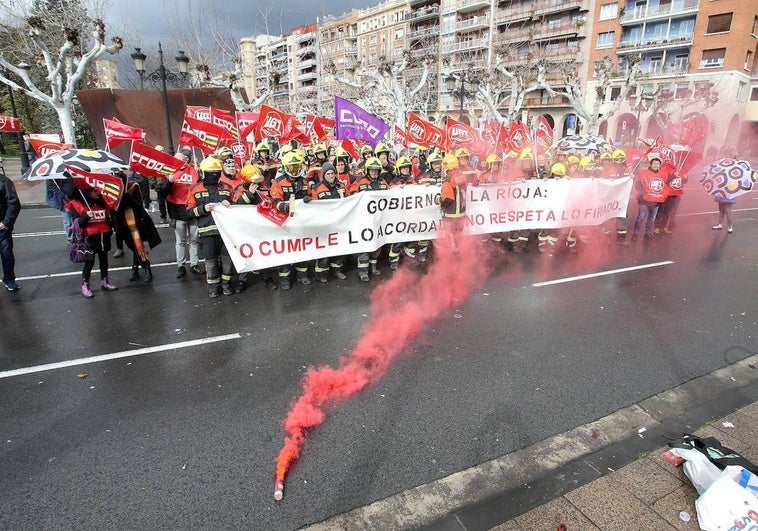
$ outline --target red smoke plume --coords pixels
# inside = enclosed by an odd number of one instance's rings
[[[382,283],[371,294],[370,317],[354,350],[348,355],[341,357],[338,368],[327,366],[309,369],[304,376],[302,395],[293,402],[283,425],[286,435],[283,447],[278,456],[276,469],[277,499],[281,499],[284,478],[291,465],[298,459],[308,431],[322,423],[325,418],[324,408],[331,402],[351,397],[380,379],[412,340],[431,323],[452,307],[465,301],[473,289],[486,280],[488,269],[485,246],[478,235],[458,239],[459,252],[451,252],[449,238],[440,238],[434,241],[435,260],[423,275],[405,268],[398,270],[390,280]]]

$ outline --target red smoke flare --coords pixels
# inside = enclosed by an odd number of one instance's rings
[[[464,302],[474,288],[485,281],[488,271],[488,262],[482,238],[477,235],[458,239],[459,252],[451,252],[449,238],[440,238],[434,241],[435,260],[426,273],[421,275],[405,268],[398,270],[390,280],[379,285],[371,294],[370,317],[354,350],[348,355],[341,357],[337,369],[327,366],[309,369],[304,376],[302,395],[293,402],[283,425],[286,435],[283,447],[277,459],[276,482],[282,485],[290,466],[298,459],[308,431],[325,421],[324,409],[330,402],[351,397],[380,379],[412,340],[432,322],[453,306]],[[277,485],[278,492],[281,499],[281,491]]]

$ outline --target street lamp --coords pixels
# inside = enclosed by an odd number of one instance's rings
[[[173,144],[167,90],[167,81],[170,83],[175,83],[179,81],[179,76],[166,68],[164,64],[162,47],[160,41],[158,44],[159,66],[156,70],[146,76],[152,82],[161,82],[164,101],[165,114],[168,137],[168,151],[172,156],[175,152]],[[143,90],[143,80],[146,70],[146,55],[142,53],[140,48],[135,48],[135,52],[130,55],[135,69],[138,73],[140,77],[140,90]],[[175,58],[180,75],[182,80],[186,79],[190,59],[181,49]]]
[[[22,174],[26,172],[30,166],[28,154],[26,150],[25,143],[21,132],[20,130],[16,133],[19,146],[19,151],[21,163],[21,170]],[[12,114],[13,118],[18,119],[17,109],[15,103],[14,92],[12,87],[8,85],[9,96]],[[24,70],[29,69],[29,65],[25,63],[20,63],[16,66]],[[9,77],[9,71],[5,68],[3,72],[6,78]]]
[[[648,93],[643,89],[639,94],[633,93],[628,95],[628,102],[630,106],[630,109],[636,111],[636,122],[634,134],[635,138],[640,138],[642,129],[640,121],[642,111],[646,112],[651,108],[654,97]]]
[[[457,77],[451,73],[445,78],[446,90],[460,98],[460,111],[459,118],[463,122],[464,104],[465,99],[474,97],[479,88],[479,79],[475,76],[470,76],[463,74]],[[466,83],[470,84],[472,92],[466,91]],[[456,82],[460,80],[460,88],[456,89]]]

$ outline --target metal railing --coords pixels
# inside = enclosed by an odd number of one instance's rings
[[[676,4],[672,3],[663,5],[652,5],[648,4],[635,8],[627,8],[621,18],[621,22],[639,21],[643,19],[664,16],[670,16],[683,15],[697,12],[699,7],[699,0],[685,0],[683,4]]]

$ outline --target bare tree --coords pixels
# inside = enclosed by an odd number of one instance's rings
[[[105,42],[105,25],[101,18],[91,19],[79,0],[48,1],[35,3],[32,11],[25,11],[23,2],[11,2],[5,6],[5,15],[8,22],[3,29],[14,36],[15,49],[4,48],[0,54],[0,64],[6,71],[0,70],[0,81],[53,108],[56,113],[65,142],[76,145],[72,114],[73,98],[92,62],[106,53],[118,53],[123,45],[121,38],[113,37],[109,46]],[[20,79],[20,84],[9,77],[5,71],[10,72]]]
[[[564,85],[560,90],[548,89],[550,95],[566,97],[573,108],[582,125],[582,131],[597,135],[601,124],[607,121],[627,98],[636,91],[637,85],[642,75],[640,68],[641,56],[637,54],[628,56],[625,70],[621,71],[616,68],[612,59],[607,55],[595,65],[595,74],[597,81],[594,90],[594,98],[589,106],[586,101],[579,77],[577,64],[572,62],[562,65],[561,69]],[[606,102],[606,94],[618,75],[622,75],[623,79],[619,96],[610,102],[610,108],[606,109],[604,113],[600,114],[601,106]]]

